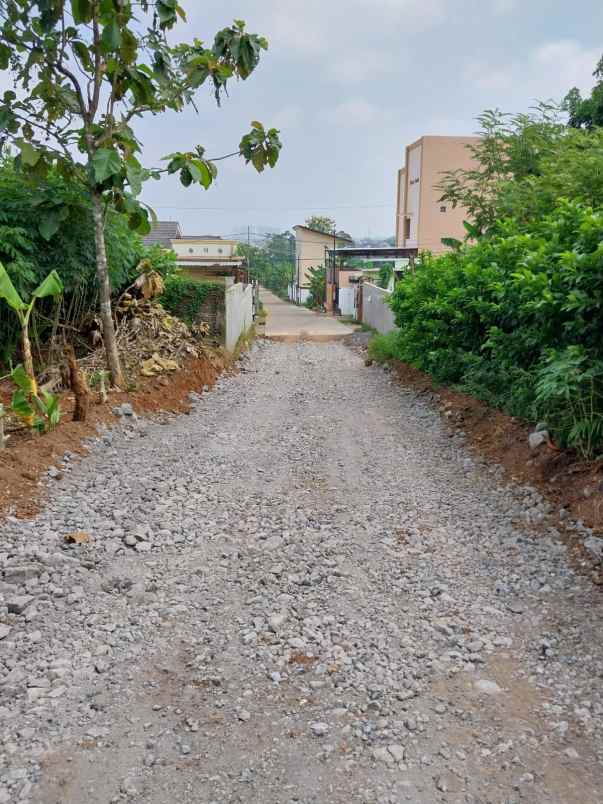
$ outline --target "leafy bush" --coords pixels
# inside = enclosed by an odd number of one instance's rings
[[[559,391],[551,391],[553,365],[558,377],[566,371],[575,391],[566,419],[552,413],[550,427],[558,440],[586,454],[603,442],[595,413],[587,434],[571,428],[584,418],[582,390],[603,355],[603,209],[595,210],[583,204],[561,199],[550,213],[529,225],[509,217],[498,221],[490,235],[438,257],[424,255],[414,274],[409,273],[397,284],[391,299],[398,329],[392,346],[396,357],[432,374],[437,381],[457,386],[514,415],[532,420],[544,415],[549,406],[543,395],[545,386],[550,389],[550,400],[560,400]],[[567,361],[578,346],[585,351],[580,353],[580,383],[576,386],[577,368]],[[603,409],[595,392],[594,411]],[[552,360],[545,375],[541,366]],[[549,384],[535,388],[546,377]]]
[[[310,294],[306,302],[306,306],[311,309],[321,309],[325,306],[326,300],[326,270],[323,265],[318,267],[309,269],[310,281]]]
[[[19,294],[25,298],[53,270],[59,270],[65,289],[62,316],[63,323],[77,327],[83,314],[96,309],[97,295],[94,230],[90,204],[78,188],[51,173],[43,183],[33,183],[17,172],[9,158],[0,161],[0,259]],[[124,288],[135,278],[137,264],[148,254],[140,238],[128,228],[127,218],[109,210],[106,229],[106,244],[112,284],[116,292]],[[19,327],[16,315],[3,308],[0,312],[0,363],[8,363],[14,356],[19,338]],[[32,320],[32,328],[35,339],[42,339],[52,326],[48,319],[52,311],[52,302],[44,302]],[[42,218],[47,219],[54,209],[65,209],[64,213],[57,213],[53,230],[38,225]]]
[[[539,414],[553,431],[561,446],[573,448],[584,457],[589,457],[599,450],[603,442],[603,361],[591,355],[581,346],[574,345],[560,351],[551,350],[537,375],[536,394],[536,405]]]
[[[215,293],[224,294],[224,285],[214,282],[190,279],[177,274],[173,274],[166,277],[165,290],[160,300],[164,308],[173,315],[185,321],[189,326],[198,321],[202,306],[210,294]]]
[[[378,363],[385,363],[396,357],[396,339],[397,333],[392,332],[387,334],[382,334],[378,333],[374,335],[369,342],[368,347],[368,357]]]

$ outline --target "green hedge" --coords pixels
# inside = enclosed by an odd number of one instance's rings
[[[572,447],[584,455],[598,454],[603,448],[603,209],[594,210],[583,204],[562,199],[548,216],[521,225],[511,217],[498,222],[492,235],[439,257],[424,256],[414,275],[409,273],[396,287],[391,303],[399,331],[392,337],[380,340],[372,347],[373,354],[388,353],[431,374],[439,382],[458,387],[514,415],[530,420],[545,419],[559,444]]]
[[[189,326],[200,320],[200,312],[207,298],[212,294],[225,294],[225,286],[219,283],[209,281],[195,280],[176,274],[168,277],[164,293],[161,298],[161,303],[168,312],[186,322]]]

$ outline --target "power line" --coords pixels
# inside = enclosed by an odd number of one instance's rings
[[[395,209],[396,205],[391,203],[383,204],[353,205],[341,205],[309,207],[284,207],[282,206],[270,207],[200,207],[169,205],[163,205],[151,203],[151,206],[158,209],[172,209],[180,211],[204,211],[227,212],[247,212],[251,211],[256,212],[271,211],[326,211],[336,209],[363,209],[386,208]]]

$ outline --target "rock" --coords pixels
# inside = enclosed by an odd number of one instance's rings
[[[244,709],[240,709],[237,714],[238,718],[241,722],[247,722],[251,719],[251,715],[249,711]]]
[[[448,771],[437,775],[434,779],[435,785],[437,790],[443,793],[454,792],[458,792],[461,787],[461,781],[452,773]]]
[[[589,538],[584,541],[584,547],[592,557],[599,562],[603,562],[603,538],[595,537],[594,536]]]
[[[540,430],[531,433],[528,438],[529,447],[533,451],[537,451],[540,447],[549,443],[549,434],[547,430]]]
[[[495,682],[489,680],[483,679],[474,682],[474,687],[477,692],[482,693],[488,695],[495,695],[499,694],[503,692],[502,688]]]
[[[318,737],[322,737],[326,735],[329,731],[329,725],[323,722],[315,722],[310,724],[310,729],[314,735]]]
[[[11,632],[11,628],[7,625],[0,623],[0,640],[2,640],[6,638],[10,633]]]
[[[133,533],[127,533],[124,538],[123,540],[125,545],[129,547],[136,547],[138,543],[137,539]]]
[[[395,761],[393,756],[389,751],[387,747],[381,746],[382,747],[377,747],[372,750],[372,754],[375,761],[383,763],[389,765],[393,765]]]
[[[392,744],[388,746],[388,750],[391,755],[396,762],[402,762],[405,758],[405,751],[404,746],[397,744]]]
[[[126,417],[132,417],[136,416],[134,409],[130,403],[131,402],[123,402],[122,404],[117,406],[113,408],[113,414],[121,418]]]
[[[281,613],[276,613],[270,616],[269,621],[269,627],[272,632],[276,633],[280,630],[287,620],[288,617],[287,612],[279,612]]]
[[[22,595],[11,598],[7,601],[8,613],[22,614],[30,604],[34,601],[34,597],[30,595]]]

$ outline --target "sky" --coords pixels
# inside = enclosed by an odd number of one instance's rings
[[[259,174],[240,158],[221,162],[218,180],[207,192],[197,187],[183,188],[175,177],[149,183],[143,197],[163,220],[179,220],[186,234],[240,235],[250,229],[254,239],[263,231],[289,229],[315,213],[335,217],[337,226],[358,238],[391,236],[394,231],[397,170],[403,166],[405,146],[425,134],[469,135],[477,131],[476,115],[491,107],[513,112],[527,111],[538,99],[560,100],[573,85],[587,91],[593,84],[592,72],[603,51],[603,4],[598,0],[457,0],[222,0],[215,2],[180,0],[188,15],[187,23],[176,28],[180,41],[196,37],[210,43],[215,33],[236,18],[246,20],[249,31],[267,36],[270,48],[249,80],[230,84],[229,96],[218,110],[208,88],[199,91],[199,110],[142,119],[135,128],[144,145],[144,164],[155,165],[167,153],[203,144],[209,157],[233,152],[253,119],[280,129],[284,148],[276,168]]]

